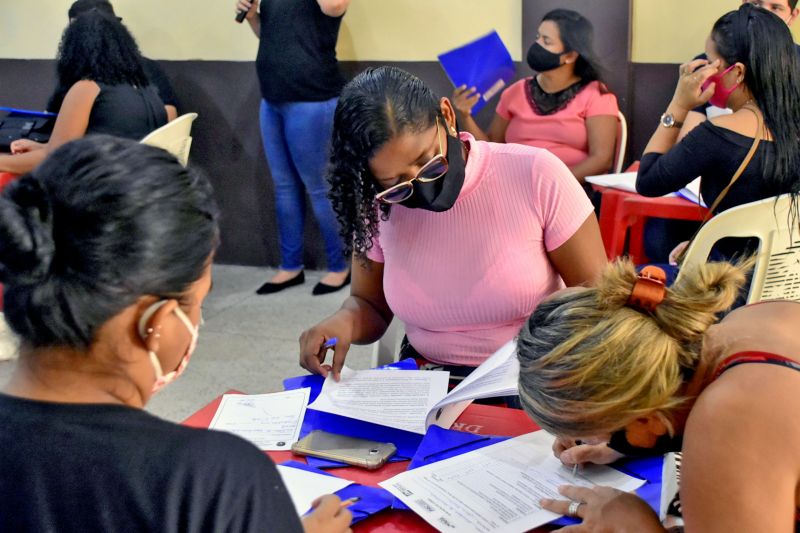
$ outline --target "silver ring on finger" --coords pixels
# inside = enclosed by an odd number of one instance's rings
[[[575,501],[571,501],[568,507],[567,514],[567,516],[572,517],[577,517],[579,508],[584,502]]]

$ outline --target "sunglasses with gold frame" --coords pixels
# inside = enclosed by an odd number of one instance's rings
[[[375,199],[381,203],[390,204],[400,203],[410,198],[413,194],[414,190],[413,183],[417,181],[424,183],[436,181],[446,174],[448,170],[448,164],[440,134],[439,119],[437,116],[436,123],[436,135],[439,146],[439,153],[422,166],[413,179],[404,181],[376,194]]]

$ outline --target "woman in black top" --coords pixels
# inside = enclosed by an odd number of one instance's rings
[[[351,518],[335,496],[324,497],[316,511],[300,522],[273,463],[254,446],[231,434],[185,427],[161,420],[142,410],[153,394],[185,370],[197,340],[202,303],[211,286],[211,262],[218,239],[217,212],[209,182],[184,168],[167,152],[132,141],[99,135],[73,141],[60,148],[32,173],[17,180],[0,196],[0,280],[4,285],[5,318],[21,340],[20,360],[0,397],[0,531],[151,531],[174,532],[229,531],[331,532],[347,532]]]
[[[57,62],[58,85],[69,89],[62,95],[63,101],[53,103],[60,111],[49,142],[41,144],[26,140],[15,141],[11,146],[13,155],[0,155],[0,171],[22,174],[30,171],[43,161],[49,153],[68,141],[93,133],[103,133],[138,140],[167,122],[167,114],[164,104],[150,84],[142,66],[142,59],[135,41],[122,23],[115,17],[94,9],[78,16],[65,30],[60,44]]]
[[[249,25],[259,40],[256,67],[261,90],[260,121],[263,145],[274,185],[281,262],[279,271],[256,291],[259,295],[273,293],[305,282],[303,261],[304,229],[307,193],[324,242],[328,272],[312,290],[315,295],[337,291],[349,284],[350,276],[337,221],[328,195],[329,187],[325,177],[334,111],[344,80],[338,68],[335,48],[342,18],[351,0],[269,0],[262,3],[258,0],[237,0],[237,12],[244,12]]]
[[[737,10],[726,14],[716,22],[706,44],[707,60],[695,60],[680,66],[680,78],[674,96],[644,152],[637,180],[637,192],[646,196],[659,196],[678,190],[701,175],[701,193],[706,204],[711,206],[728,184],[752,145],[759,123],[763,123],[762,140],[748,166],[720,203],[717,212],[739,205],[781,194],[800,192],[800,151],[797,146],[800,135],[800,65],[790,33],[784,22],[765,10],[746,3]],[[706,102],[735,111],[702,123],[676,144],[680,126],[690,110]],[[738,246],[726,246],[719,250],[726,256],[749,249]]]

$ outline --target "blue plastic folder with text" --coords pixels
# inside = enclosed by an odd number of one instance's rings
[[[417,434],[372,423],[307,408],[300,433],[300,439],[313,430],[323,430],[353,437],[392,443],[397,447],[397,453],[389,462],[396,462],[412,459],[424,435]],[[307,375],[285,379],[283,383],[285,391],[306,387],[310,388],[309,404],[313,402],[320,393],[325,379],[318,375]],[[412,359],[406,359],[383,367],[388,371],[417,370],[416,362]],[[349,466],[342,463],[311,457],[306,457],[308,464],[318,468],[332,468]]]
[[[473,108],[472,113],[477,113],[493,97],[501,92],[515,77],[515,67],[509,51],[495,30],[488,34],[462,46],[442,54],[438,56],[439,61],[455,88],[464,85],[468,87],[475,87],[481,96]]]

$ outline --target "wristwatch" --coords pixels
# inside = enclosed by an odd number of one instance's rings
[[[683,126],[683,122],[676,121],[672,113],[667,112],[661,115],[660,119],[660,123],[662,127],[669,128],[680,128]]]

